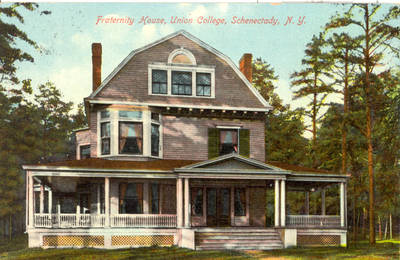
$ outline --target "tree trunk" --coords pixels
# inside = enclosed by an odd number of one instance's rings
[[[10,213],[9,218],[9,240],[13,239],[12,238],[12,216]]]
[[[345,60],[345,70],[344,91],[344,108],[342,124],[342,174],[346,174],[347,170],[347,150],[346,143],[347,135],[347,131],[346,127],[347,123],[346,121],[348,109],[348,50],[346,47]]]
[[[358,240],[356,238],[357,227],[356,218],[356,207],[355,209],[356,202],[355,204],[356,198],[354,194],[353,195],[353,241],[354,241]]]
[[[370,245],[375,244],[375,225],[374,214],[375,216],[374,207],[374,182],[373,159],[373,155],[372,132],[372,119],[371,108],[372,110],[370,87],[370,49],[369,43],[370,39],[369,32],[369,17],[368,4],[366,4],[364,18],[365,16],[365,30],[366,34],[365,43],[366,44],[364,53],[365,71],[365,79],[366,103],[366,135],[368,147],[368,164],[369,186],[369,241]]]
[[[362,239],[365,239],[366,237],[366,224],[367,212],[366,208],[363,208],[363,212],[362,225]]]
[[[387,221],[386,219],[385,224],[384,238],[386,241],[387,237],[388,225],[388,219]]]
[[[379,236],[379,240],[382,240],[382,231],[381,218],[382,217],[378,216],[378,226]]]
[[[393,239],[392,226],[392,215],[390,212],[389,217],[389,228],[390,232],[389,230],[389,235],[390,239]]]

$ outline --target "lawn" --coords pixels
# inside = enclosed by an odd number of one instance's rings
[[[92,259],[99,259],[103,260],[114,259],[272,259],[344,259],[348,258],[355,259],[400,259],[400,241],[384,241],[371,248],[366,241],[350,244],[348,248],[327,247],[323,248],[301,248],[280,250],[264,251],[235,251],[231,250],[221,251],[194,251],[175,247],[167,248],[155,247],[147,248],[129,249],[111,250],[91,249],[87,248],[81,249],[26,249],[27,240],[25,236],[14,238],[12,241],[0,240],[0,259]]]

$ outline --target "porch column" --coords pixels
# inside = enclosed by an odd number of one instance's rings
[[[342,181],[340,184],[340,219],[341,227],[344,227],[345,225],[345,212],[344,214],[345,208],[345,189],[344,184]]]
[[[110,226],[110,197],[109,199],[110,191],[110,182],[109,177],[105,177],[105,226],[108,227]]]
[[[280,194],[281,204],[280,202],[281,210],[281,226],[284,227],[285,225],[285,220],[286,216],[285,207],[286,206],[285,195],[286,188],[285,187],[285,180],[281,180],[281,187]]]
[[[177,179],[176,188],[176,201],[177,199],[176,206],[177,223],[177,227],[182,227],[183,225],[183,203],[182,199],[183,195],[182,186],[182,179],[180,178]]]
[[[184,216],[185,222],[185,227],[188,228],[190,227],[191,212],[190,211],[190,191],[189,178],[185,178],[184,181],[184,186],[185,184],[184,191],[184,198],[185,196],[184,204],[185,202],[184,206],[185,218]]]
[[[322,188],[321,193],[321,213],[322,215],[326,215],[326,209],[325,200],[326,192],[325,188]]]
[[[29,227],[32,228],[34,227],[34,200],[33,177],[31,172],[27,172],[28,182],[28,217],[29,215],[28,221]]]
[[[39,201],[40,199],[39,206],[39,213],[42,214],[44,213],[44,186],[41,182],[40,187],[40,194]]]
[[[50,188],[48,191],[48,213],[50,213],[51,215],[52,211],[52,191]]]
[[[306,215],[310,215],[310,210],[309,212],[310,207],[309,206],[310,193],[311,192],[307,191],[305,193],[305,213]]]
[[[279,218],[280,214],[279,209],[280,209],[279,204],[279,192],[280,194],[279,187],[279,180],[275,180],[275,206],[274,217],[275,215],[274,223],[275,227],[278,227],[279,225]]]

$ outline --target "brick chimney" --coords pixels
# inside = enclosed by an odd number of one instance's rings
[[[92,64],[93,76],[92,74],[93,85],[92,83],[93,92],[100,86],[101,82],[101,75],[102,55],[102,47],[101,43],[93,43],[92,46]]]
[[[252,82],[252,54],[250,53],[244,53],[239,62],[239,66],[240,70],[249,81],[251,84]]]

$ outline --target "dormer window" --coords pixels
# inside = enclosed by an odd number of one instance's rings
[[[215,66],[199,65],[191,52],[183,48],[180,48],[170,53],[167,63],[155,63],[149,64],[148,69],[149,95],[177,96],[188,97],[211,98],[215,97]]]

